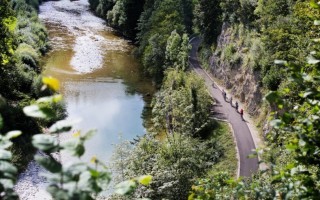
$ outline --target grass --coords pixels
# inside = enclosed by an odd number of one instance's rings
[[[208,176],[212,175],[217,172],[222,171],[227,172],[232,176],[236,177],[237,167],[238,163],[236,155],[237,153],[232,131],[228,123],[224,122],[218,122],[217,126],[218,126],[212,133],[211,137],[216,137],[216,138],[218,142],[222,147],[224,152],[224,154],[220,159],[220,161],[213,166],[211,170],[208,171]]]

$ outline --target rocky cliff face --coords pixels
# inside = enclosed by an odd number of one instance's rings
[[[210,70],[213,76],[221,80],[226,88],[230,91],[232,95],[238,99],[247,106],[247,112],[253,115],[259,115],[263,95],[261,92],[261,83],[260,72],[253,70],[258,61],[258,59],[261,49],[259,49],[259,42],[255,41],[254,36],[242,27],[231,27],[228,23],[223,23],[222,32],[218,38],[217,45],[215,52],[210,58]]]

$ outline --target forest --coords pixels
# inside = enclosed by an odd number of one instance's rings
[[[81,162],[65,167],[54,158],[53,154],[65,149],[75,157],[82,157],[85,151],[84,143],[93,135],[91,131],[86,133],[76,132],[72,140],[64,144],[47,134],[40,134],[46,127],[52,135],[71,130],[72,124],[65,120],[65,106],[59,93],[60,83],[56,78],[42,76],[41,59],[50,49],[47,30],[38,17],[39,5],[43,2],[35,0],[1,0],[0,9],[0,77],[0,163],[0,199],[16,199],[17,195],[13,189],[18,173],[24,169],[37,150],[44,152],[46,156],[35,155],[35,160],[50,172],[46,176],[50,183],[47,189],[54,199],[96,199],[112,179],[119,183],[110,199],[187,199],[191,200],[230,199],[318,199],[320,195],[319,151],[320,147],[319,129],[320,125],[320,54],[319,50],[320,32],[320,2],[313,0],[89,0],[90,9],[118,33],[135,44],[134,55],[139,59],[144,76],[152,79],[157,91],[152,100],[150,124],[145,135],[137,140],[117,145],[113,165],[116,176],[111,176],[110,171],[103,161],[93,156],[91,164]],[[209,109],[218,102],[210,96],[205,81],[193,71],[189,61],[191,47],[190,40],[196,37],[201,38],[202,42],[197,53],[205,70],[244,105],[249,115],[253,116],[255,125],[265,145],[255,150],[251,157],[259,156],[260,162],[268,167],[255,173],[250,177],[236,177],[237,163],[235,145],[228,124],[215,119]]]

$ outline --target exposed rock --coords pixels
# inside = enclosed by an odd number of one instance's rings
[[[229,62],[224,59],[223,50],[228,47],[228,45],[236,43],[240,39],[238,35],[234,33],[234,31],[228,23],[224,23],[222,27],[222,31],[217,41],[217,47],[215,53],[211,56],[210,61],[210,65],[211,73],[217,78],[223,81],[225,88],[231,91],[231,93],[243,103],[247,105],[248,112],[253,115],[259,115],[259,110],[261,103],[262,99],[261,88],[260,89],[259,84],[260,77],[258,72],[255,72],[252,68],[243,66],[243,56],[246,51],[242,50],[248,48],[243,45],[234,46],[234,51],[233,56],[235,54],[239,55],[240,61],[235,63]]]

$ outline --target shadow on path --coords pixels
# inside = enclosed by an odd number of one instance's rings
[[[216,103],[212,108],[211,112],[215,118],[228,121],[231,125],[233,129],[237,144],[240,160],[240,166],[238,166],[240,169],[239,175],[246,177],[251,177],[251,174],[257,171],[259,167],[258,161],[258,157],[252,158],[248,158],[249,155],[252,154],[254,149],[256,148],[249,129],[246,123],[245,119],[243,120],[238,112],[233,105],[226,101],[225,101],[221,90],[201,67],[197,58],[197,51],[199,46],[201,42],[200,38],[196,37],[191,40],[190,43],[192,46],[191,52],[189,57],[189,61],[195,72],[204,79],[208,90],[211,96],[215,99]]]

